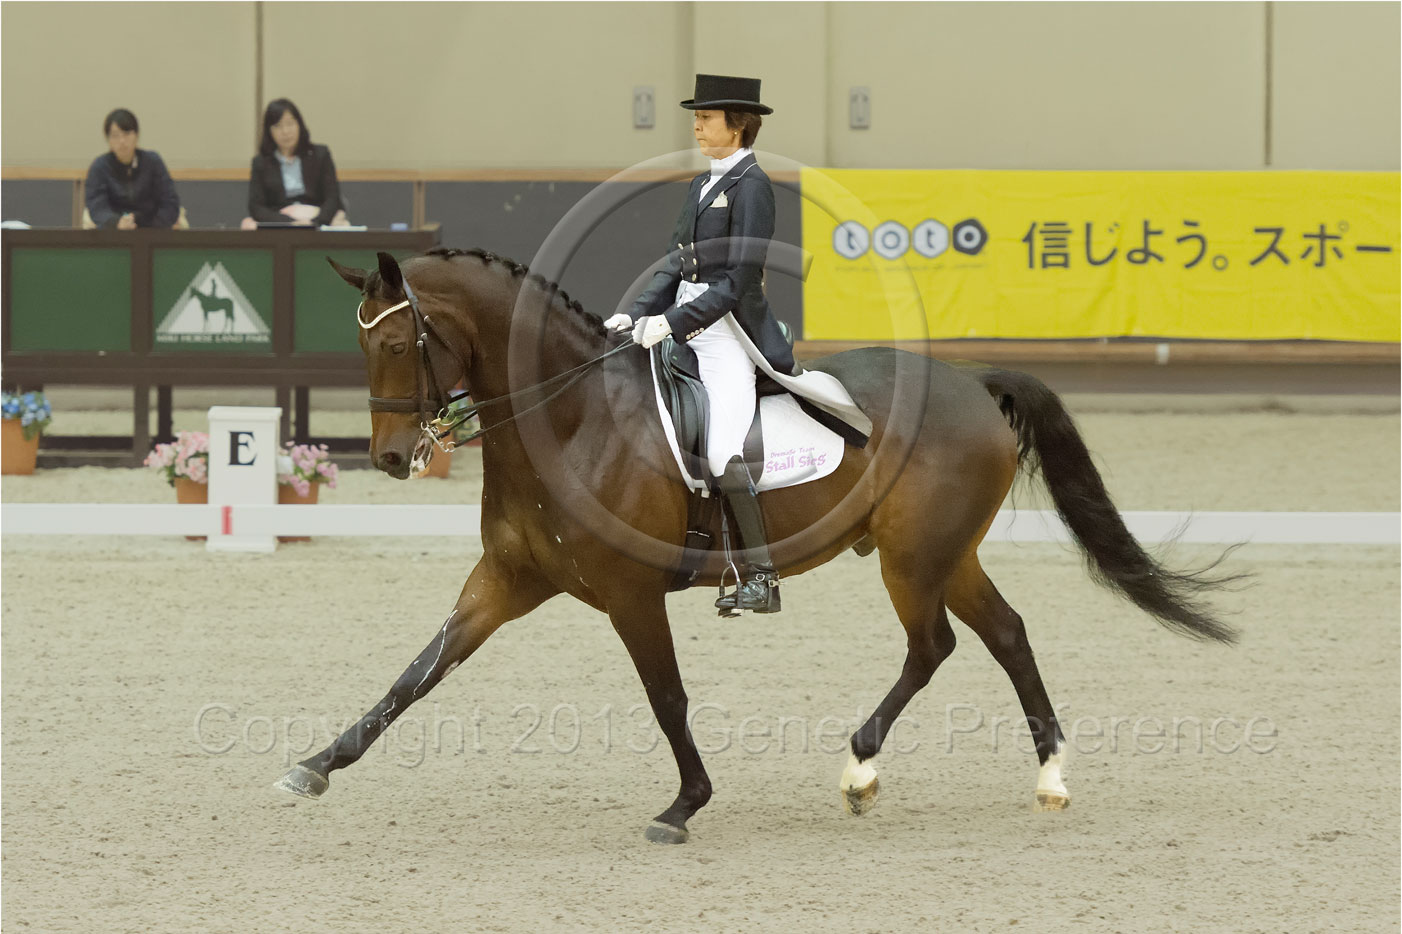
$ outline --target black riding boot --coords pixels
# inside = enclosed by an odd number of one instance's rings
[[[755,558],[740,568],[741,579],[735,593],[721,596],[714,605],[722,611],[749,610],[758,613],[775,613],[780,611],[778,579],[769,556],[762,515],[752,477],[742,458],[737,456],[730,460],[717,483],[727,509],[741,549],[750,553]]]

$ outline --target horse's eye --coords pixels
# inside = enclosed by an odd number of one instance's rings
[[[407,348],[407,342],[403,341],[394,343],[390,347],[390,352],[397,355],[404,353]]]

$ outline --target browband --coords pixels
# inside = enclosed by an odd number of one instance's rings
[[[363,299],[357,309],[357,320],[361,328],[367,330],[371,329],[388,315],[393,312],[410,305],[408,299],[385,310],[368,323],[363,320],[362,316],[364,301]]]

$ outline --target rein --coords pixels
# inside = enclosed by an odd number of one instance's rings
[[[417,299],[406,279],[403,283],[406,300],[386,309],[369,322],[363,320],[363,301],[357,311],[357,320],[361,328],[369,331],[392,312],[408,307],[412,314],[419,356],[416,362],[416,396],[412,399],[400,397],[369,397],[369,410],[374,411],[419,414],[424,439],[446,453],[451,453],[460,443],[465,444],[544,406],[574,385],[595,365],[634,345],[632,341],[625,342],[584,363],[528,387],[493,398],[464,404],[469,393],[459,393],[449,398],[444,397],[434,374],[427,343],[431,336],[463,362],[461,357],[442,336],[419,308]],[[486,407],[541,390],[562,381],[562,385],[539,402],[490,426],[476,430],[460,441],[448,440],[454,431]],[[430,409],[425,384],[432,388],[436,414]]]
[[[531,386],[498,397],[464,405],[460,397],[449,404],[430,425],[430,429],[437,429],[440,433],[433,440],[446,451],[451,451],[456,442],[446,442],[449,446],[445,448],[442,438],[474,416],[483,408],[496,403],[508,401],[530,392],[541,390],[559,381],[569,378],[566,382],[539,402],[490,426],[476,430],[460,442],[470,442],[543,406],[563,393],[581,379],[593,366],[634,345],[630,340],[586,362]]]

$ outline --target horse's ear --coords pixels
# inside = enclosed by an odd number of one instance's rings
[[[403,275],[398,263],[393,256],[385,252],[377,252],[380,275],[386,286],[392,291],[401,290],[403,285]]]
[[[327,255],[328,262],[342,279],[363,293],[365,283],[368,276],[368,271],[358,268],[343,266]]]

